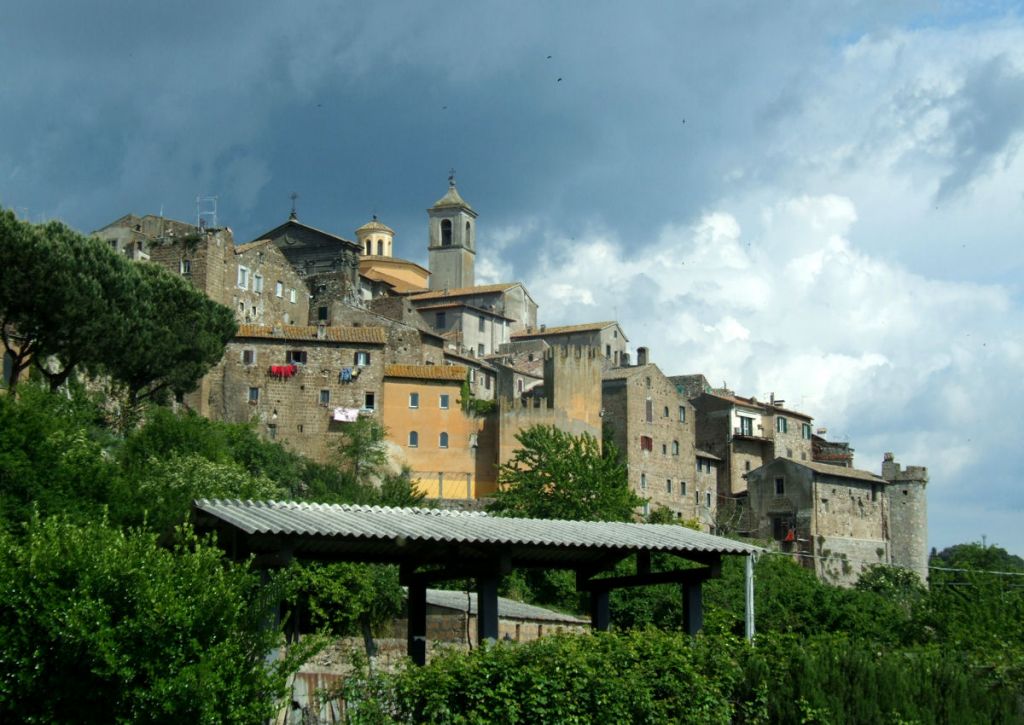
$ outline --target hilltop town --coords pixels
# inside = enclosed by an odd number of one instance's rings
[[[908,568],[927,580],[926,468],[901,465],[887,452],[878,474],[856,468],[850,442],[827,440],[810,414],[793,409],[773,395],[763,401],[711,384],[701,372],[662,369],[644,344],[631,355],[627,333],[616,320],[557,326],[540,323],[538,306],[522,282],[476,285],[477,213],[450,180],[446,193],[427,210],[428,268],[395,256],[395,232],[375,217],[355,230],[355,241],[302,223],[294,209],[284,223],[240,244],[227,228],[128,214],[92,233],[131,259],[160,264],[234,312],[239,326],[220,363],[177,403],[212,419],[234,422],[256,421],[260,434],[318,461],[328,461],[345,426],[372,415],[385,426],[391,464],[409,467],[425,493],[448,507],[474,507],[496,491],[498,466],[513,458],[519,432],[538,424],[614,441],[628,468],[629,485],[645,500],[643,514],[662,508],[706,531],[772,540],[827,581],[849,585],[872,563]]]

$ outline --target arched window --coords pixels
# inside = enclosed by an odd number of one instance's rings
[[[409,447],[418,447],[418,431],[409,431],[408,442]]]
[[[471,223],[467,220],[465,227],[465,237],[464,241],[466,246],[472,246],[471,227]]]
[[[384,256],[384,244],[383,240],[378,239],[377,244],[377,256]]]
[[[365,254],[367,255],[371,255],[372,253],[372,241],[368,239],[365,243]]]
[[[449,441],[449,437],[447,432],[441,432],[439,436],[439,447],[444,449],[448,448]]]
[[[452,222],[446,219],[441,221],[441,246],[452,246]]]

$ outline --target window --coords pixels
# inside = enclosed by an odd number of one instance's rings
[[[776,477],[774,480],[774,485],[775,495],[784,495],[785,491],[785,487],[784,478],[780,477]]]
[[[478,318],[478,332],[482,332],[481,333],[485,332],[485,325],[486,321],[483,317],[479,317],[481,318]]]
[[[249,387],[248,392],[248,402],[254,405],[258,403],[259,399],[260,391],[258,387]]]
[[[776,428],[777,432],[783,433],[787,433],[787,419],[781,415],[776,418]]]
[[[685,406],[679,406],[678,411],[678,418],[679,422],[686,422],[686,410]]]
[[[251,349],[244,349],[241,354],[242,364],[247,365],[251,365],[255,364],[256,358],[256,354],[255,350]]]
[[[319,401],[320,405],[326,406],[330,404],[330,389],[323,389],[319,391]]]
[[[675,456],[679,455],[679,442],[677,441],[673,441],[672,444],[672,454]]]
[[[712,506],[712,493],[710,490],[705,492],[705,505],[710,509]]]
[[[486,353],[485,352],[485,346],[483,343],[479,343],[477,349],[477,353],[479,357],[483,357]]]
[[[413,448],[418,446],[418,431],[410,431],[408,437],[408,446]]]
[[[667,455],[667,444],[663,443],[662,446],[662,455]]]
[[[668,494],[672,494],[672,479],[670,478],[666,480],[666,491]]]
[[[240,266],[237,271],[237,285],[239,288],[246,289],[248,288],[248,280],[249,270],[245,267]]]
[[[284,290],[283,281],[277,281],[275,285],[275,295],[279,298],[283,297]]]
[[[442,329],[446,327],[446,312],[437,312],[435,315],[435,328]]]
[[[384,256],[384,244],[383,240],[378,239],[377,244],[377,256]]]
[[[187,276],[191,274],[191,260],[187,259],[180,259],[180,273]]]
[[[414,409],[419,407],[419,392],[410,392],[409,395],[409,407]]]
[[[485,374],[483,375],[484,379],[485,387],[486,391],[491,389],[491,378],[489,375]]]
[[[640,482],[640,486],[641,490],[646,490],[647,486],[647,482],[646,475],[645,473],[641,473]]]
[[[680,481],[679,484],[679,491],[680,495],[684,495],[684,497],[687,493],[687,483],[684,481]]]
[[[476,371],[474,368],[470,368],[469,373],[469,382],[475,384],[476,382]]]
[[[753,418],[741,416],[739,418],[740,427],[739,425],[739,434],[746,436],[753,436]]]
[[[645,418],[646,422],[653,422],[653,403],[651,399],[647,399],[645,402]]]
[[[449,394],[440,394],[439,399],[439,407],[444,410],[449,409],[449,402],[450,398]]]
[[[369,411],[375,410],[375,393],[371,392],[367,392],[364,396],[364,402],[363,409]]]
[[[328,319],[329,308],[326,306],[319,306],[317,313],[318,317],[318,321],[327,321]]]
[[[516,387],[517,391],[518,394],[522,394],[524,388],[524,384],[523,379],[519,378],[517,381]]]
[[[446,219],[441,221],[441,246],[452,246],[452,222]]]
[[[669,417],[669,408],[668,406],[664,406],[663,411],[663,415],[664,419]]]
[[[358,367],[364,367],[370,365],[370,353],[365,351],[357,351],[354,355],[354,364]]]
[[[806,440],[811,440],[811,425],[808,423],[803,423],[801,429],[802,438]]]
[[[263,276],[256,274],[253,278],[253,291],[257,293],[261,294],[263,290]]]
[[[653,439],[649,436],[640,436],[640,447],[642,451],[653,451]]]
[[[749,460],[745,461],[745,471],[749,472],[751,469],[751,463]]]
[[[605,353],[606,358],[611,358],[611,348],[610,344],[606,344],[606,348]]]
[[[292,350],[287,352],[287,362],[294,365],[305,365],[307,362],[307,352],[303,350]]]
[[[290,303],[295,304],[297,300],[297,293],[295,289],[289,289],[289,293]]]
[[[439,447],[443,449],[447,449],[449,445],[449,436],[447,432],[441,432],[439,436]]]

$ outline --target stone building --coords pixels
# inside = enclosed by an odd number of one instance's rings
[[[490,312],[507,322],[507,334],[488,336],[487,340],[501,340],[485,353],[497,352],[499,344],[510,339],[512,334],[536,325],[537,313],[537,305],[522,283],[514,282],[458,288],[450,288],[422,293],[410,294],[409,300],[417,310],[449,303],[458,303],[472,309]],[[428,324],[433,324],[429,314],[425,319]]]
[[[387,438],[392,451],[391,460],[397,464],[409,466],[421,489],[431,498],[458,498],[473,499],[493,492],[495,483],[494,450],[491,427],[486,426],[486,419],[465,411],[461,403],[461,388],[468,375],[467,367],[451,365],[387,365],[384,371],[384,394],[381,420],[387,430]]]
[[[793,458],[804,461],[813,461],[811,442],[811,417],[803,413],[784,408],[773,397],[768,403],[762,403],[753,398],[743,398],[727,392],[703,392],[691,399],[696,412],[696,442],[698,447],[719,457],[722,461],[718,471],[718,491],[721,496],[731,498],[743,493],[747,488],[745,474],[779,457]]]
[[[321,462],[330,461],[344,425],[360,414],[375,415],[381,406],[386,337],[385,329],[378,327],[350,327],[241,325],[236,336],[228,345],[222,362],[207,376],[209,393],[208,408],[210,417],[231,422],[256,421],[259,429],[270,439],[287,444],[289,448]]]
[[[561,326],[551,326],[541,325],[536,328],[529,327],[525,330],[521,330],[510,335],[514,342],[523,342],[531,340],[542,340],[552,346],[561,345],[576,345],[596,348],[603,355],[608,366],[616,367],[628,364],[627,339],[620,325],[614,321],[601,322]]]
[[[698,476],[693,405],[677,392],[675,384],[654,364],[647,362],[647,350],[639,348],[637,365],[606,370],[602,377],[603,420],[627,466],[629,486],[639,495],[648,500],[644,513],[659,506],[665,507],[682,519],[697,519],[709,529],[713,524],[717,501],[716,488],[707,474]],[[709,463],[713,460],[706,452],[701,459]]]
[[[755,526],[750,535],[776,540],[783,551],[792,553],[797,560],[816,571],[820,578],[841,585],[853,585],[864,570],[873,565],[884,564],[910,569],[927,583],[927,531],[925,491],[928,477],[926,468],[910,466],[904,471],[888,452],[882,464],[882,476],[850,467],[779,458],[747,474],[750,511]]]

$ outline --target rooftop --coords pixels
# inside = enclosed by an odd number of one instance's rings
[[[459,208],[463,208],[473,213],[472,207],[461,197],[456,188],[454,181],[450,181],[448,190],[444,196],[432,205],[431,209],[437,209],[454,207]]]
[[[413,295],[410,299],[413,301],[421,301],[451,297],[469,296],[502,292],[518,285],[520,283],[499,283],[495,284],[433,291]]]
[[[324,326],[322,337],[318,326],[278,326],[250,324],[241,324],[235,337],[276,339],[285,340],[380,344],[386,343],[386,333],[383,327],[354,327]]]
[[[606,321],[602,322],[586,323],[573,325],[555,326],[547,326],[543,329],[536,329],[514,333],[511,336],[512,339],[524,339],[585,332],[599,331],[611,326],[619,324],[614,321]]]
[[[466,379],[467,373],[467,368],[463,366],[451,365],[395,365],[385,365],[384,377],[393,377],[460,382]]]
[[[247,552],[278,551],[284,542],[293,556],[301,558],[342,558],[361,561],[416,562],[421,566],[434,562],[448,564],[456,560],[468,566],[475,560],[486,561],[497,555],[508,558],[514,566],[541,566],[569,568],[607,561],[609,554],[626,554],[641,551],[658,551],[700,560],[725,554],[749,555],[761,551],[760,547],[674,525],[614,522],[593,522],[500,517],[480,512],[289,502],[197,499],[192,505],[198,529],[220,529],[230,541],[232,530],[245,539],[237,539]]]
[[[498,597],[498,607],[502,618],[507,619],[537,620],[573,624],[589,625],[591,621],[503,597]],[[473,592],[431,589],[426,590],[426,600],[428,605],[451,609],[476,615],[478,611],[477,593]]]

